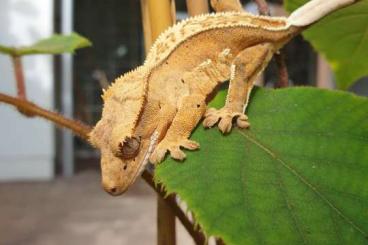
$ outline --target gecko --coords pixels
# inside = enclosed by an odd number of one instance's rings
[[[271,17],[254,15],[244,12],[223,12],[192,17],[180,22],[163,32],[157,39],[150,50],[143,65],[119,77],[115,81],[102,95],[104,104],[101,118],[89,135],[90,143],[101,151],[101,160],[102,186],[110,194],[115,196],[124,193],[138,177],[148,163],[157,164],[163,160],[168,152],[173,159],[183,160],[186,156],[182,149],[195,150],[200,147],[199,143],[190,139],[191,132],[202,119],[204,127],[213,127],[217,125],[221,133],[229,133],[233,126],[247,129],[250,125],[245,112],[254,83],[258,76],[265,68],[274,54],[295,36],[323,17],[336,10],[357,2],[359,0],[312,0],[295,11],[288,17]],[[219,86],[226,80],[230,81],[225,105],[222,109],[207,108],[208,103],[216,93]]]

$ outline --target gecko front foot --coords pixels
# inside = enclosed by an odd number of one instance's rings
[[[222,133],[227,133],[231,131],[233,119],[236,119],[236,125],[240,128],[248,128],[250,125],[248,121],[248,117],[244,114],[239,112],[233,112],[233,111],[225,107],[218,110],[213,108],[209,108],[206,112],[205,114],[205,118],[203,122],[204,127],[209,128],[213,127],[217,122],[219,128]]]
[[[196,142],[188,139],[183,139],[175,141],[171,141],[164,139],[157,145],[157,146],[154,151],[150,157],[150,162],[153,164],[157,164],[161,162],[164,158],[167,152],[168,151],[169,151],[172,158],[178,160],[184,160],[186,156],[184,152],[180,149],[181,147],[187,149],[191,150],[195,150],[199,148],[200,147],[199,143]]]

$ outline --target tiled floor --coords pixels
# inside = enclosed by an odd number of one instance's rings
[[[52,182],[0,183],[0,245],[45,245],[78,244],[98,245],[107,244],[112,245],[139,244],[156,244],[156,194],[141,180],[124,195],[119,197],[111,197],[103,192],[99,183],[99,174],[89,170],[70,179],[58,179]],[[183,227],[177,225],[178,229],[177,236],[178,244],[193,244]]]

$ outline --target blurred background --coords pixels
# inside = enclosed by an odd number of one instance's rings
[[[51,124],[40,119],[30,119],[22,116],[10,106],[0,104],[0,244],[14,245],[23,244],[154,244],[156,240],[156,195],[143,181],[138,181],[128,193],[119,197],[112,197],[104,193],[100,186],[99,163],[99,153],[83,142],[66,131],[57,129]],[[141,64],[144,59],[144,48],[140,1],[136,0],[93,0],[0,0],[0,44],[15,46],[26,45],[56,33],[68,34],[75,31],[90,39],[94,47],[78,50],[75,55],[50,56],[46,55],[27,56],[23,58],[27,91],[30,100],[44,107],[56,110],[67,116],[76,118],[91,125],[95,124],[101,116],[101,89],[105,87],[119,75]],[[289,70],[290,82],[295,85],[309,85],[331,89],[335,88],[333,75],[328,65],[321,56],[317,55],[308,43],[299,35],[286,48],[286,60]],[[11,61],[8,56],[0,55],[1,92],[12,95],[16,94],[15,84]],[[277,79],[276,67],[273,61],[261,79],[266,85],[272,87]],[[361,95],[368,95],[367,81],[362,79],[349,90]],[[177,19],[187,18],[185,0],[176,0]],[[178,244],[192,244],[191,239],[179,225]],[[270,1],[273,15],[286,15],[279,1]],[[243,1],[245,8],[256,14],[256,7],[248,1]]]

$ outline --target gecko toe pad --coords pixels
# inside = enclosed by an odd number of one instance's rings
[[[205,118],[203,122],[204,127],[209,128],[213,127],[217,122],[219,128],[222,133],[229,133],[231,130],[233,121],[235,120],[236,124],[239,128],[248,128],[250,125],[248,121],[248,117],[244,114],[239,112],[234,112],[227,108],[223,108],[218,110],[211,108],[207,110],[205,114]]]
[[[178,160],[184,160],[186,157],[185,153],[180,149],[183,148],[190,150],[195,150],[199,148],[200,147],[199,143],[196,142],[188,139],[183,139],[172,141],[165,139],[163,139],[157,146],[150,158],[150,162],[154,164],[161,162],[164,158],[167,152],[169,151],[172,158]]]

